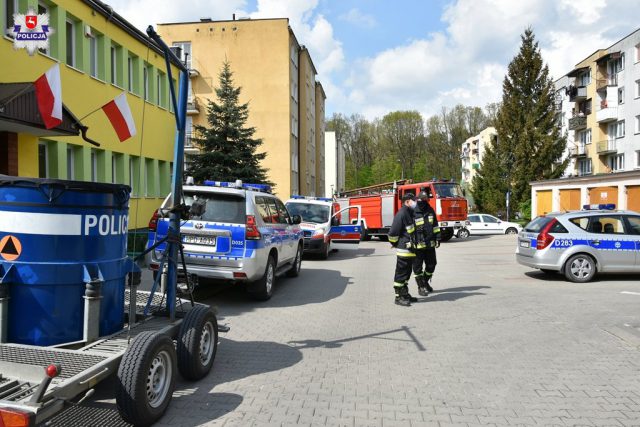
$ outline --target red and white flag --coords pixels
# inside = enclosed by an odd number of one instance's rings
[[[134,120],[124,92],[113,100],[103,106],[102,108],[115,130],[121,143],[136,134],[136,130]]]
[[[60,71],[59,64],[56,64],[44,74],[37,79],[34,83],[36,95],[39,111],[45,125],[46,129],[54,128],[62,123],[62,101]]]

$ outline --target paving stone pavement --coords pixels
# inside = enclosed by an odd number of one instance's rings
[[[358,250],[332,253],[328,261],[305,259],[301,275],[296,279],[280,278],[272,300],[261,303],[249,301],[239,289],[230,289],[206,299],[232,327],[230,333],[222,334],[214,368],[207,378],[192,384],[179,379],[173,400],[159,426],[283,426],[287,425],[368,426],[459,426],[535,425],[640,426],[640,295],[620,292],[640,292],[639,275],[605,276],[590,284],[576,285],[523,267],[514,262],[515,238],[511,236],[476,237],[444,243],[437,254],[439,262],[433,284],[436,292],[407,308],[393,305],[392,279],[395,257],[387,242],[363,242]],[[90,405],[113,412],[112,383],[104,383]],[[94,425],[118,425],[116,418],[111,419]],[[413,281],[410,290],[418,294]]]

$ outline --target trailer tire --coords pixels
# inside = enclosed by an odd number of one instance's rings
[[[127,422],[137,426],[147,426],[151,425],[161,418],[169,404],[175,387],[176,359],[176,351],[172,339],[166,334],[160,334],[154,331],[144,331],[137,336],[124,354],[118,368],[116,392],[116,401],[118,410],[122,418]]]
[[[177,342],[177,361],[178,369],[184,379],[192,381],[198,380],[206,376],[212,368],[217,351],[218,339],[218,328],[216,316],[209,306],[196,305],[185,316],[179,330]]]

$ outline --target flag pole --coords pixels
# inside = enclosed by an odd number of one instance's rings
[[[93,114],[102,109],[103,106],[101,106],[99,107],[82,117],[83,118],[78,119],[78,121],[82,121],[83,120],[89,116]]]

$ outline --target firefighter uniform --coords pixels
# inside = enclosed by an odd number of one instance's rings
[[[409,193],[403,197],[403,206],[397,213],[394,219],[388,235],[388,239],[392,246],[396,248],[397,259],[394,279],[395,299],[396,304],[408,306],[413,301],[418,300],[410,295],[408,289],[408,282],[410,278],[412,270],[413,262],[416,256],[415,251],[415,236],[416,230],[413,209],[404,202],[409,202],[415,204],[415,197]]]
[[[413,261],[413,270],[418,287],[419,295],[424,296],[433,291],[430,283],[437,263],[436,254],[436,247],[438,247],[441,239],[440,229],[435,212],[428,202],[429,195],[425,192],[421,192],[418,197],[417,207],[414,211],[414,219],[416,226],[416,255]]]

